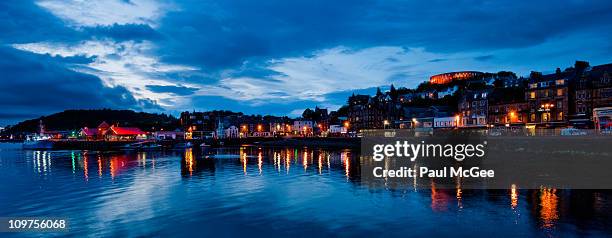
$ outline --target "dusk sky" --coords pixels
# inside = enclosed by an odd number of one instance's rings
[[[224,109],[248,113],[298,116],[305,108],[317,106],[334,110],[346,102],[347,96],[354,92],[372,93],[377,86],[413,87],[433,74],[462,70],[494,72],[509,70],[525,76],[532,70],[550,72],[573,65],[575,60],[588,60],[592,65],[612,63],[612,1],[355,1],[252,1],[203,1],[106,0],[102,1],[58,0],[3,0],[0,4],[0,126],[69,109],[109,108],[177,114],[182,111]]]

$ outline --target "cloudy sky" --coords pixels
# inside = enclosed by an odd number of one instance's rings
[[[552,4],[548,1],[361,1],[357,0],[345,1],[266,1],[241,0],[229,1],[183,0],[170,1],[154,0],[38,0],[5,0],[0,3],[0,126],[68,109],[87,108],[124,108],[144,111],[177,114],[181,111],[223,109],[260,114],[295,115],[307,107],[319,106],[335,109],[353,92],[371,92],[375,87],[390,85],[413,87],[433,74],[459,70],[497,71],[509,69],[523,76],[532,70],[549,72],[572,65],[577,59],[590,61],[592,65],[612,63],[612,1],[562,1]]]

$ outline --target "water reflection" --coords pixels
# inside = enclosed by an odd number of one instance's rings
[[[549,229],[554,227],[556,222],[559,218],[558,209],[558,197],[556,194],[556,189],[550,188],[540,188],[540,218],[542,223],[542,227]]]
[[[574,236],[609,234],[612,217],[609,191],[577,191],[542,188],[538,190],[523,190],[513,185],[504,190],[466,190],[458,180],[455,188],[440,189],[432,181],[417,181],[428,185],[429,189],[417,189],[416,185],[408,191],[387,189],[375,190],[361,185],[359,153],[351,150],[329,150],[318,148],[276,148],[239,147],[206,150],[188,149],[182,151],[156,152],[33,151],[25,153],[26,171],[40,177],[53,177],[32,187],[45,187],[54,192],[53,199],[32,199],[27,191],[20,195],[9,195],[15,205],[11,207],[0,205],[0,210],[23,214],[33,207],[44,207],[55,202],[84,197],[78,211],[68,210],[85,216],[98,213],[89,209],[105,209],[95,201],[112,204],[112,209],[125,210],[124,214],[139,214],[144,211],[152,216],[175,217],[190,221],[201,219],[229,222],[242,221],[240,217],[248,217],[258,224],[301,224],[284,228],[298,231],[304,227],[322,227],[328,230],[341,229],[345,232],[371,230],[399,230],[424,235],[428,233],[413,227],[429,227],[433,224],[444,223],[447,230],[462,228],[466,221],[475,222],[481,230],[490,234],[504,230],[509,236],[514,231],[521,235]],[[138,225],[149,218],[122,218],[116,223]],[[362,219],[372,221],[367,229],[359,230],[350,222]],[[125,202],[138,198],[142,200],[125,204],[112,202],[118,196]],[[145,209],[139,206],[140,202],[147,205]],[[22,200],[28,206],[14,202]],[[79,188],[74,190],[63,190],[71,187]],[[0,172],[6,169],[0,166]]]
[[[512,184],[511,187],[510,195],[511,203],[511,207],[513,210],[517,208],[518,204],[518,199],[519,193],[516,185],[514,184]]]

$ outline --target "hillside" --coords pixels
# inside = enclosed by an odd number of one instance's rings
[[[7,128],[2,133],[9,134],[16,134],[37,132],[39,127],[39,121],[42,120],[45,126],[46,130],[77,130],[83,127],[95,127],[104,121],[110,124],[122,126],[138,127],[144,130],[157,130],[161,128],[174,130],[179,127],[179,120],[171,115],[140,112],[136,112],[129,110],[122,110],[101,109],[97,110],[68,110],[39,118],[27,120]]]

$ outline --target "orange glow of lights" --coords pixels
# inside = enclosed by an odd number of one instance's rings
[[[319,154],[318,160],[318,164],[319,174],[323,173],[322,172],[322,154]]]
[[[345,167],[345,176],[348,178],[346,179],[350,178],[350,158],[349,160],[348,152],[343,152],[341,155],[341,159],[344,163]]]
[[[463,208],[462,201],[462,189],[460,188],[456,188],[456,198],[458,203],[458,207],[460,208]]]
[[[247,173],[247,154],[243,152],[241,155],[242,160],[243,170],[244,175],[248,174]]]
[[[185,163],[187,164],[188,170],[190,174],[191,177],[193,173],[193,171],[194,160],[192,148],[187,148],[185,151]]]
[[[448,203],[450,200],[450,198],[448,194],[443,191],[445,190],[438,191],[433,181],[431,181],[431,207],[433,211],[446,211],[448,208]]]
[[[515,209],[517,207],[518,203],[518,193],[517,186],[514,184],[512,184],[511,188],[511,192],[510,196],[511,200],[511,205],[512,209]]]
[[[554,227],[555,223],[559,219],[558,208],[558,197],[556,194],[556,189],[548,188],[540,188],[540,218],[542,222],[542,228],[550,228]]]
[[[100,158],[99,157],[97,161],[98,163],[98,173],[99,177],[102,177],[102,162]]]
[[[84,176],[87,181],[88,179],[88,159],[86,155],[84,155],[83,165],[84,171]]]

